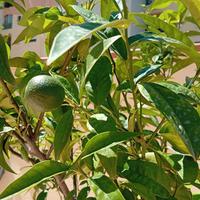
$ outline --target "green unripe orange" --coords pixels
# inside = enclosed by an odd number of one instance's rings
[[[28,82],[28,83],[25,89],[25,96],[24,94],[26,104],[32,111],[37,113],[50,111],[60,106],[63,102],[65,93],[63,88],[59,81],[52,77],[48,75],[39,75],[34,77]]]

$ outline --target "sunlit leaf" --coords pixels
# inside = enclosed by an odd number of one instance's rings
[[[29,170],[23,175],[10,184],[0,195],[0,198],[1,200],[8,199],[21,192],[25,190],[33,187],[39,183],[51,177],[61,173],[65,172],[70,168],[64,164],[54,161],[47,160],[36,164]]]
[[[145,83],[141,85],[140,84],[139,88],[143,96],[154,103],[154,104],[161,113],[172,123],[190,152],[190,154],[195,158],[199,158],[198,157],[200,153],[199,138],[200,122],[200,117],[197,111],[185,100],[178,95],[167,88],[157,84],[153,83]]]
[[[81,40],[85,39],[93,33],[107,27],[117,27],[121,25],[126,26],[128,22],[127,20],[116,20],[116,21],[104,23],[100,24],[101,23],[87,23],[76,25],[72,25],[64,29],[56,36],[52,46],[48,60],[48,65],[55,61],[55,60],[61,56],[71,48],[75,45],[79,43]]]

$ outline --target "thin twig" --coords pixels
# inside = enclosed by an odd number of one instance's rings
[[[33,141],[36,141],[37,140],[40,128],[41,128],[44,115],[44,112],[40,113],[38,121],[36,126],[32,137]]]
[[[73,53],[76,47],[75,45],[73,48],[72,48],[68,51],[66,56],[62,67],[59,74],[62,75],[66,74],[65,73],[65,70],[66,68],[69,64]]]
[[[12,95],[7,85],[4,81],[4,80],[0,78],[0,82],[6,94],[10,100],[10,101],[14,107],[14,108],[19,115],[24,124],[25,127],[28,127],[28,130],[29,134],[32,135],[32,128],[29,126],[28,125],[28,124],[25,113],[22,111],[20,111],[20,109],[18,105]]]
[[[54,145],[52,143],[47,153],[46,154],[46,159],[49,159],[52,152],[54,148]]]
[[[148,144],[150,144],[152,141],[156,136],[158,132],[164,123],[165,121],[165,117],[163,117],[161,121],[157,127],[154,131],[147,143]]]
[[[118,85],[120,85],[120,81],[117,74],[116,69],[116,64],[114,60],[110,51],[111,50],[108,50],[114,69],[114,72],[116,79],[118,83]],[[128,111],[129,113],[130,111],[130,106],[128,102],[127,97],[123,91],[122,93],[124,100],[125,103],[127,107]]]
[[[9,147],[9,151],[14,155],[21,159],[23,159],[22,155],[14,150],[10,145]],[[32,163],[33,164],[35,164],[36,163],[34,159],[29,157],[27,157],[28,161]]]

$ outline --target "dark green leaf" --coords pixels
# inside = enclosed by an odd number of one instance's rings
[[[64,172],[68,170],[70,168],[69,167],[61,163],[54,161],[47,160],[36,164],[29,170],[23,175],[13,182],[0,194],[0,198],[1,200],[8,199],[17,194],[25,190],[33,187],[39,183],[51,177]]]
[[[4,150],[4,141],[6,137],[4,136],[6,135],[2,135],[0,138],[0,166],[4,169],[12,173],[15,173],[8,164],[5,159],[5,156],[3,152]]]
[[[38,195],[36,200],[46,200],[47,198],[48,191],[47,193],[47,191],[43,191]]]
[[[59,159],[60,155],[62,152],[66,144],[69,142],[72,128],[73,124],[73,116],[71,108],[62,116],[62,117],[57,126],[55,132],[54,144],[55,158],[58,159]]]
[[[81,191],[80,191],[78,195],[77,200],[85,200],[87,197],[90,190],[90,188],[88,187],[83,188]]]
[[[87,76],[85,88],[87,93],[89,97],[95,104],[100,105],[104,103],[106,98],[110,92],[112,81],[112,65],[110,61],[107,57],[101,57],[96,63],[93,67],[88,76]]]
[[[183,95],[189,98],[195,102],[199,104],[200,104],[200,97],[197,96],[196,93],[186,87],[183,86],[177,83],[173,82],[158,82],[158,84],[163,86],[169,89],[174,92],[174,93]]]
[[[124,170],[120,173],[122,177],[126,178],[128,180],[134,185],[134,183],[140,184],[147,187],[151,192],[157,196],[164,198],[167,198],[171,196],[169,195],[173,195],[176,188],[176,181],[160,167],[154,163],[152,163],[147,161],[137,160],[131,160],[124,164]]]
[[[14,78],[12,74],[9,66],[8,57],[6,45],[4,39],[2,35],[0,35],[0,77],[8,82],[12,84],[14,83]]]
[[[179,154],[173,154],[171,155],[165,154],[161,152],[156,152],[156,158],[168,168],[176,170],[185,183],[194,183],[198,176],[199,169],[198,166],[197,162],[194,161],[192,157]]]
[[[153,102],[157,108],[161,112],[162,112],[165,117],[173,124],[180,136],[182,140],[187,147],[191,154],[194,158],[198,158],[198,157],[200,153],[199,136],[200,124],[200,117],[197,111],[185,100],[175,93],[168,89],[160,85],[153,83],[145,83],[141,85],[140,84],[139,88],[144,97]]]
[[[92,69],[95,64],[99,59],[106,51],[112,44],[114,42],[120,37],[118,36],[117,36],[107,39],[101,41],[94,45],[90,50],[88,55],[86,59],[86,68],[85,79],[86,79]]]
[[[103,175],[98,175],[100,176],[93,177],[93,178],[88,180],[90,186],[95,194],[96,199],[99,200],[125,200],[119,189],[117,187],[109,178]]]
[[[118,132],[112,131],[114,132],[107,132],[101,133],[93,137],[87,142],[83,151],[80,156],[80,158],[85,158],[99,151],[100,150],[114,146],[122,142],[138,136],[140,135],[140,133],[128,132]]]
[[[102,113],[97,113],[99,114],[95,114],[91,116],[90,117],[88,121],[89,126],[90,126],[92,127],[88,129],[92,129],[90,130],[94,132],[100,133],[108,131],[114,131],[116,130],[116,126],[115,121],[111,117],[106,115]]]

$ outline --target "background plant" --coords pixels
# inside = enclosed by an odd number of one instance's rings
[[[29,171],[9,185],[0,195],[0,199],[5,199],[34,186],[36,193],[36,199],[46,199],[49,189],[58,188],[62,193],[64,199],[93,199],[130,200],[134,199],[157,200],[166,199],[181,200],[198,199],[199,195],[192,194],[191,185],[199,189],[200,183],[198,162],[200,151],[200,119],[199,115],[200,109],[199,71],[200,55],[189,36],[199,35],[199,31],[190,30],[186,33],[180,30],[181,25],[189,21],[199,28],[200,24],[200,0],[155,0],[153,4],[146,8],[144,13],[134,13],[128,10],[125,0],[121,0],[122,6],[118,5],[115,0],[106,1],[101,0],[101,16],[95,14],[92,10],[98,2],[91,0],[77,6],[76,0],[57,0],[62,9],[55,7],[37,7],[26,10],[23,0],[19,4],[14,1],[5,1],[13,4],[23,15],[19,23],[24,29],[14,43],[22,41],[28,42],[34,37],[40,34],[46,34],[46,49],[48,56],[47,64],[34,52],[27,52],[21,57],[9,58],[9,51],[5,39],[0,36],[0,78],[1,85],[0,120],[0,165],[7,171],[14,172],[5,160],[13,154],[34,165]],[[65,90],[65,99],[62,105],[57,109],[37,116],[28,111],[24,104],[24,89],[30,79],[38,74],[48,74],[59,80]],[[195,77],[187,78],[183,85],[172,81],[172,76],[177,72],[193,63],[197,66]],[[128,35],[127,29],[132,22],[147,30],[137,35]],[[73,190],[69,191],[67,184],[63,181],[68,178],[73,180]],[[165,9],[159,14],[153,15],[155,9]],[[170,4],[176,4],[176,9],[170,9]]]

